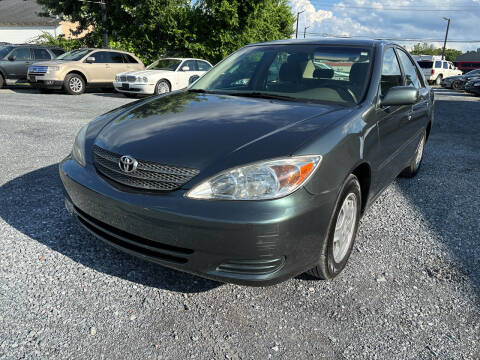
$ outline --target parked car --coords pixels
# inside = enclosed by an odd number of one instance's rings
[[[109,90],[113,89],[113,83],[116,74],[125,71],[143,70],[145,65],[133,54],[119,50],[86,48],[84,49],[79,49],[66,53],[51,61],[37,63],[28,68],[28,79],[33,86],[43,92],[49,92],[56,89],[64,89],[68,94],[75,95],[79,95],[83,93],[87,87],[94,87]]]
[[[398,174],[413,178],[418,173],[432,124],[433,94],[425,83],[419,67],[405,49],[393,43],[375,40],[331,39],[298,41],[288,40],[249,45],[233,53],[186,89],[138,101],[108,112],[83,127],[76,137],[71,155],[60,163],[59,169],[65,192],[67,208],[87,230],[116,248],[156,263],[221,281],[252,285],[264,285],[276,283],[306,271],[321,279],[332,279],[342,271],[350,255],[361,216]],[[349,68],[349,80],[334,80],[333,69],[315,69],[312,75],[309,70],[315,57]]]
[[[13,84],[27,81],[27,71],[29,66],[35,62],[54,59],[65,52],[63,49],[52,47],[36,45],[10,45],[0,45],[0,88],[7,84]]]
[[[187,87],[192,82],[197,79],[210,69],[212,66],[208,61],[200,59],[182,58],[166,58],[158,60],[151,64],[143,71],[126,72],[115,75],[114,87],[117,91],[123,93],[127,96],[135,96],[138,94],[161,94]]]
[[[448,77],[452,76],[461,75],[462,71],[455,67],[453,63],[449,61],[443,60],[441,56],[423,55],[416,55],[414,57],[418,64],[422,69],[423,72],[426,79],[429,83],[433,83],[437,85],[441,85],[442,79]]]
[[[469,81],[472,78],[476,77],[480,77],[480,69],[476,69],[478,70],[473,70],[469,72],[462,75],[452,76],[446,78],[442,80],[441,86],[445,88],[452,88],[456,90],[460,90],[464,88],[465,83]]]
[[[471,84],[470,93],[472,93],[478,95],[480,95],[480,78],[478,78]]]
[[[476,84],[480,82],[480,76],[478,77],[476,77],[472,78],[465,83],[464,88],[465,91],[471,93],[476,93]]]

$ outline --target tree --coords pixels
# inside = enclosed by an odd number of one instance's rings
[[[251,42],[266,41],[292,37],[295,19],[286,0],[111,0],[107,0],[107,26],[110,31],[109,36],[112,46],[135,52],[147,63],[159,57],[168,55],[204,57],[214,63],[220,60],[233,51]],[[79,32],[93,24],[94,31],[86,37],[85,42],[91,46],[101,46],[101,20],[100,5],[94,2],[84,2],[77,0],[36,0],[45,8],[45,14],[60,15],[66,19],[80,22]]]
[[[443,48],[435,48],[432,44],[424,43],[416,43],[410,52],[413,55],[436,55],[441,56]],[[455,61],[456,57],[462,53],[461,51],[454,49],[450,49],[446,48],[445,51],[445,59],[449,61]]]

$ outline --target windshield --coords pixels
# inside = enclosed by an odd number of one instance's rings
[[[239,96],[274,97],[296,101],[333,102],[348,104],[357,104],[363,99],[368,81],[371,58],[371,48],[331,46],[307,45],[274,45],[272,46],[255,46],[243,48],[230,56],[213,68],[188,89],[194,91],[207,91]]]
[[[12,46],[0,46],[0,58],[2,58],[6,56],[13,48]]]
[[[418,61],[418,63],[420,67],[425,69],[432,68],[433,68],[433,62],[431,61]]]
[[[150,70],[161,70],[174,71],[177,69],[181,62],[181,60],[175,59],[159,59],[150,65],[145,69]]]
[[[80,60],[85,56],[91,52],[93,51],[89,49],[78,49],[63,54],[57,57],[55,60],[72,61],[76,61]]]

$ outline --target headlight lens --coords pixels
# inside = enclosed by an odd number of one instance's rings
[[[86,165],[85,154],[85,145],[86,133],[88,126],[88,124],[81,128],[81,129],[78,133],[75,140],[72,151],[73,158],[82,166],[84,167]]]
[[[187,193],[186,197],[194,199],[252,200],[263,200],[279,198],[290,194],[306,183],[319,165],[322,159],[321,155],[307,155],[259,162],[239,167],[224,171],[198,185]]]
[[[136,82],[142,83],[146,83],[148,82],[148,78],[146,77],[137,77],[136,80]]]
[[[60,70],[60,66],[48,66],[47,71],[47,73],[50,73],[55,72]]]
[[[115,75],[117,76],[115,76],[115,81],[118,82],[120,82],[120,76]]]

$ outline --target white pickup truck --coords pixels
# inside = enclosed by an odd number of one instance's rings
[[[422,69],[426,80],[430,83],[434,83],[437,85],[441,84],[442,79],[452,76],[461,75],[462,71],[455,67],[452,62],[444,60],[441,56],[425,55],[413,55],[414,58]]]

